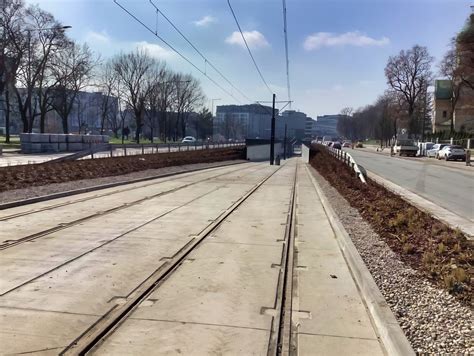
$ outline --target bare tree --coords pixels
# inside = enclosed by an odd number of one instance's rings
[[[79,45],[71,41],[67,46],[55,55],[53,65],[53,75],[57,84],[54,88],[53,93],[54,97],[52,104],[55,110],[61,118],[64,133],[69,133],[69,116],[76,102],[76,98],[79,92],[89,84],[93,68],[95,64],[92,53],[87,45]]]
[[[109,124],[115,136],[117,136],[119,128],[117,124],[118,113],[117,86],[118,79],[112,63],[113,62],[109,61],[101,66],[100,71],[98,87],[101,94],[98,105],[100,109],[100,133],[103,134],[105,129],[106,124]]]
[[[121,84],[121,94],[128,105],[134,111],[136,126],[135,139],[138,144],[139,141],[146,108],[146,102],[148,97],[153,89],[153,84],[149,79],[153,77],[152,73],[155,69],[156,61],[145,52],[146,51],[138,50],[134,52],[126,54],[121,54],[114,58],[113,62],[115,71]]]
[[[407,107],[409,133],[414,134],[418,132],[418,121],[414,114],[415,112],[417,100],[424,90],[427,84],[432,81],[431,64],[434,58],[430,56],[426,47],[415,45],[411,49],[400,51],[399,55],[390,57],[385,69],[385,73],[388,83],[393,90],[402,94]]]
[[[182,137],[186,136],[186,131],[187,121],[189,117],[189,113],[196,109],[197,107],[202,106],[205,97],[200,86],[200,82],[190,75],[176,74],[174,78],[176,100],[175,103],[176,118],[175,127],[175,139],[180,135]]]
[[[16,76],[23,56],[27,49],[27,43],[23,29],[25,10],[23,0],[12,0],[2,7],[0,17],[0,27],[2,31],[0,57],[0,95],[4,96],[5,123],[6,129],[6,143],[10,142],[10,116],[12,105],[13,94],[15,91]]]
[[[454,114],[459,97],[462,86],[465,85],[461,78],[459,76],[460,72],[458,69],[458,62],[457,57],[456,50],[453,45],[446,53],[441,61],[439,65],[439,70],[441,75],[447,78],[451,83],[451,97],[450,101],[451,105],[451,109],[449,118],[450,122],[450,133],[454,132]]]
[[[156,67],[152,73],[155,77],[150,79],[150,83],[152,87],[149,94],[147,98],[147,106],[146,115],[147,123],[150,130],[150,141],[153,142],[156,131],[157,126],[159,126],[159,118],[161,106],[162,96],[162,88],[167,76],[167,69],[164,63],[158,61],[155,65]]]
[[[344,107],[340,112],[341,115],[347,116],[351,116],[353,112],[354,111],[352,107]]]
[[[456,37],[456,53],[458,61],[457,73],[456,74],[465,86],[474,91],[474,13],[472,13],[466,22],[464,27]]]
[[[173,81],[174,73],[168,70],[164,74],[164,76],[161,83],[159,83],[159,115],[159,123],[160,133],[165,143],[171,136],[170,133],[171,127],[171,123],[169,122],[169,118],[168,111],[171,111],[172,109],[175,98],[175,86]]]
[[[38,109],[43,107],[42,116],[43,121],[42,128],[44,131],[44,117],[49,105],[49,97],[44,89],[47,85],[47,72],[51,65],[52,59],[56,52],[62,48],[66,43],[64,33],[60,23],[54,19],[53,15],[43,10],[36,6],[31,6],[22,13],[22,18],[20,21],[20,30],[23,34],[22,39],[17,43],[18,49],[22,54],[16,75],[17,83],[15,90],[16,100],[23,124],[23,132],[31,132],[33,128],[35,118],[38,114],[34,106],[36,105]],[[23,46],[23,50],[19,49]]]

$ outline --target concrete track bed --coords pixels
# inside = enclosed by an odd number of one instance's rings
[[[121,175],[145,170],[152,169],[189,164],[215,162],[232,160],[245,158],[245,149],[241,148],[226,148],[198,151],[194,151],[163,153],[152,155],[140,155],[125,157],[104,158],[92,160],[67,162],[47,163],[39,165],[30,165],[6,167],[0,168],[0,192],[37,186],[42,186],[54,183],[60,183],[88,179]]]
[[[400,197],[392,193],[369,179],[368,184],[364,184],[353,175],[346,165],[329,155],[321,146],[313,145],[310,154],[310,163],[360,214],[399,257],[404,262],[416,270],[427,280],[437,286],[448,291],[466,305],[470,305],[472,298],[472,271],[473,257],[472,246],[461,232],[451,229],[444,224],[411,205]]]

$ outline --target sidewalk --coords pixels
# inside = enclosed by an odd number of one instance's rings
[[[297,287],[294,292],[293,309],[294,320],[297,326],[297,338],[298,348],[301,355],[317,354],[322,355],[384,355],[384,347],[378,339],[377,332],[343,255],[340,249],[334,232],[319,197],[304,165],[300,163],[298,171],[297,197],[297,227],[295,244],[297,252],[296,275]]]

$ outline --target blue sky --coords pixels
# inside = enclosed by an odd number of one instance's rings
[[[287,0],[290,67],[293,109],[303,111],[314,118],[318,115],[337,113],[345,106],[359,107],[372,103],[387,87],[384,75],[384,68],[389,56],[417,44],[426,46],[435,58],[433,70],[447,48],[449,41],[462,26],[469,14],[472,1],[458,0]],[[202,86],[208,98],[220,98],[215,105],[237,103],[174,53],[156,38],[133,20],[111,0],[25,0],[54,14],[63,24],[72,26],[68,33],[76,40],[89,43],[90,47],[104,59],[122,51],[132,50],[138,46],[145,48],[153,55],[167,62],[170,68],[192,74],[201,80]],[[240,39],[226,0],[153,0],[159,7],[232,82],[252,100],[271,100],[271,96],[260,79]],[[277,100],[287,100],[282,11],[282,0],[230,0],[234,9],[263,75],[277,96]],[[157,24],[155,10],[147,0],[117,0],[152,28],[157,26],[159,34],[187,56],[204,71],[205,63],[183,39],[160,17]],[[244,103],[248,102],[208,67],[207,73]]]

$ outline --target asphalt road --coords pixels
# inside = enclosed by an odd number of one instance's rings
[[[385,155],[363,151],[353,150],[348,150],[355,160],[366,169],[425,198],[454,213],[469,220],[474,221],[474,171],[470,171],[456,168],[450,168],[442,166],[428,160],[406,159],[402,159]]]

